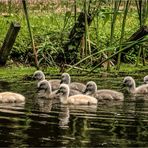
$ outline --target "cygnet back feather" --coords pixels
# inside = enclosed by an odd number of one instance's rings
[[[18,93],[8,92],[1,92],[0,95],[0,103],[17,103],[24,102],[25,101],[25,97],[22,95]]]
[[[55,79],[51,79],[52,80],[49,80],[50,85],[51,84],[52,91],[58,90],[60,85],[61,80]]]

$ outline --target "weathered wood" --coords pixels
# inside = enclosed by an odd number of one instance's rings
[[[16,38],[20,29],[20,24],[18,23],[11,23],[11,24],[5,38],[2,46],[0,50],[0,65],[3,66],[5,65],[8,58],[10,52],[12,48]]]
[[[69,37],[69,41],[65,44],[64,48],[66,55],[66,63],[75,63],[77,59],[78,55],[77,56],[78,52],[78,48],[81,42],[82,37],[84,36],[85,30],[85,13],[81,12],[78,18],[78,19],[70,33]],[[92,14],[88,14],[87,17],[88,26],[90,26],[91,23],[93,19]]]
[[[79,16],[78,17],[78,18],[69,35],[69,37],[68,41],[64,44],[63,49],[64,49],[64,53],[59,53],[57,57],[57,63],[60,62],[58,63],[63,63],[72,64],[76,63],[78,55],[77,56],[78,52],[78,48],[80,44],[80,43],[85,31],[85,13],[83,12],[81,12]],[[90,14],[90,12],[87,16],[88,27],[91,23],[93,19],[95,14]]]
[[[147,35],[148,35],[148,26],[142,26],[127,40],[130,41],[135,41],[142,38],[143,37]]]

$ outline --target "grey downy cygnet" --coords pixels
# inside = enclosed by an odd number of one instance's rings
[[[144,84],[148,84],[148,75],[144,77]]]
[[[123,85],[127,87],[129,93],[134,94],[148,94],[148,84],[144,84],[137,87],[136,88],[135,80],[130,76],[126,76],[128,77],[125,77],[123,81]]]
[[[57,95],[55,90],[53,93],[50,82],[46,80],[41,80],[43,81],[39,81],[37,85],[37,93],[38,97],[47,98],[51,99],[55,99],[58,98],[58,95]]]
[[[100,101],[103,101],[105,100],[112,101],[110,100],[115,101],[120,101],[124,100],[124,95],[121,93],[113,90],[105,89],[97,90],[97,86],[95,82],[93,81],[89,81],[88,83],[87,81],[86,87],[85,94],[92,96],[96,98]]]
[[[86,87],[83,83],[75,82],[71,82],[71,78],[69,74],[67,73],[63,73],[61,79],[61,84],[68,84],[70,88],[71,89],[79,91],[82,93],[83,93]]]
[[[81,105],[86,105],[97,104],[97,99],[93,97],[81,94],[70,96],[69,95],[70,89],[68,85],[66,84],[61,84],[59,90],[58,89],[57,93],[60,94],[60,101],[62,104],[66,104]]]
[[[44,80],[45,80],[45,74],[40,70],[38,70],[34,72],[33,77],[33,78],[39,82],[39,81]],[[52,91],[54,91],[58,89],[60,85],[60,80],[56,79],[50,79],[52,80],[47,80],[49,81],[51,85]]]

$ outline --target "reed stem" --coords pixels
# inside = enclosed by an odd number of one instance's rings
[[[32,45],[34,55],[35,61],[35,65],[37,69],[39,69],[39,65],[37,56],[37,52],[35,48],[34,40],[32,30],[31,32],[31,27],[29,19],[29,15],[27,9],[26,0],[22,0],[24,11],[27,23],[29,33]]]

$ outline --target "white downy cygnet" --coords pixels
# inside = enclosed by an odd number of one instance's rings
[[[1,92],[0,95],[0,103],[16,103],[25,102],[25,97],[22,95],[18,93],[10,92]]]
[[[60,101],[62,104],[66,104],[81,105],[86,105],[97,104],[97,99],[93,97],[81,94],[70,96],[69,95],[70,89],[68,85],[66,84],[61,84],[59,90],[58,89],[57,93],[60,94]]]

